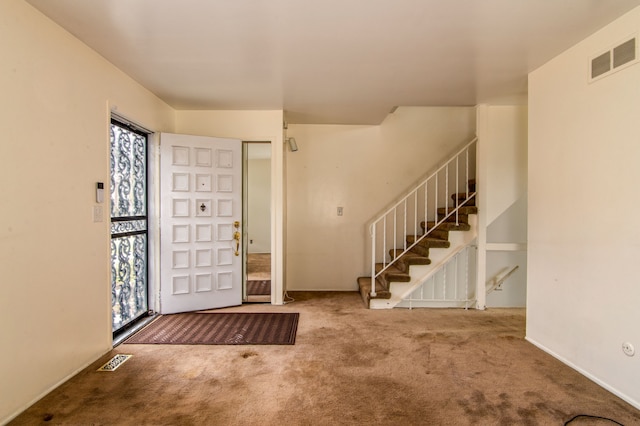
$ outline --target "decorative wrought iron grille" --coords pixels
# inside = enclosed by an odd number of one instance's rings
[[[130,129],[122,123],[112,120],[110,132],[110,173],[111,177],[110,190],[111,212],[111,269],[112,315],[113,332],[117,331],[147,312],[148,308],[147,263],[147,146],[147,135]]]

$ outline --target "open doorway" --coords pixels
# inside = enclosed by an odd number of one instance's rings
[[[245,276],[244,301],[249,302],[271,302],[271,142],[243,142],[243,148],[245,161],[243,194],[244,200],[244,230]]]

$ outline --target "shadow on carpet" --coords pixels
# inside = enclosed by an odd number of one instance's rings
[[[295,344],[299,313],[180,313],[182,314],[163,315],[123,342],[125,344],[163,344],[186,345],[291,345]]]

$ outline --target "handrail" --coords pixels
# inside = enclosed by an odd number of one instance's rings
[[[371,247],[371,298],[376,297],[376,279],[398,260],[403,255],[418,244],[442,223],[455,214],[457,226],[460,207],[464,206],[477,193],[469,190],[469,180],[471,179],[469,157],[472,148],[475,148],[478,139],[476,137],[455,153],[443,164],[427,177],[419,183],[401,199],[389,208],[370,224]],[[459,193],[461,173],[463,174],[464,191],[465,197],[461,202],[456,196],[454,207],[450,207],[445,197],[444,206],[439,198],[449,196],[449,183],[452,166],[455,162],[455,192]],[[402,251],[399,255],[397,245],[398,215],[399,210],[401,214],[401,222],[400,227],[403,233]],[[390,233],[393,238],[394,256],[387,263],[387,236]],[[426,229],[423,235],[418,236],[418,229],[419,218],[424,220]],[[414,241],[409,246],[406,238],[408,229],[413,229]],[[430,213],[434,219],[434,225],[430,229],[427,224]],[[382,267],[376,272],[377,256],[381,258]],[[445,212],[440,220],[438,212],[438,208],[445,208]],[[378,227],[382,227],[382,241],[378,241]],[[460,171],[460,161],[462,157],[464,164],[464,170]],[[382,246],[381,253],[377,253],[377,246],[380,242]],[[406,227],[409,220],[414,222],[412,228]],[[393,219],[391,226],[387,219],[391,214]],[[440,182],[439,178],[444,172],[444,183]],[[410,203],[413,207],[413,215],[409,214]],[[443,191],[439,193],[440,185],[444,186]],[[434,189],[432,193],[428,192],[430,187]],[[432,205],[428,204],[432,198]]]
[[[486,293],[488,294],[497,289],[518,269],[519,269],[519,265],[517,265],[514,267],[507,273],[503,276],[499,278],[498,277],[499,273],[493,278],[490,281],[492,282],[491,287],[487,288]]]

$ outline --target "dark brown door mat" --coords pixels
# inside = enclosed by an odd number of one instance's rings
[[[180,313],[182,314],[163,315],[126,340],[124,344],[171,344],[194,345],[198,344],[207,345],[291,345],[295,344],[299,313]]]
[[[247,290],[247,295],[270,295],[271,285],[271,280],[249,280],[246,282]]]

